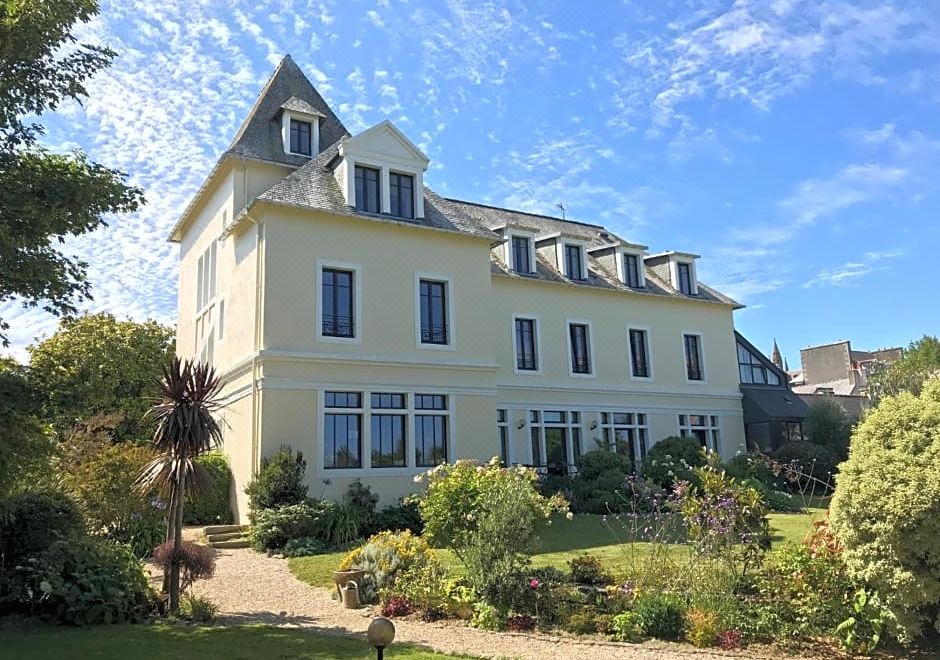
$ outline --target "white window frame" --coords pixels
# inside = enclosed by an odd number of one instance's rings
[[[213,238],[197,259],[196,298],[196,312],[194,316],[194,353],[201,362],[214,366],[214,348],[216,341],[222,342],[217,336],[216,328],[218,321],[218,303],[220,299],[218,291],[218,242]]]
[[[686,384],[701,385],[707,385],[709,373],[706,362],[706,353],[703,332],[695,330],[684,330],[681,332],[682,360],[682,368]],[[686,346],[685,338],[687,335],[698,336],[699,361],[702,378],[701,380],[693,380],[689,378],[687,363]]]
[[[636,433],[637,443],[634,448],[634,453],[639,451],[640,455],[631,457],[635,469],[639,468],[650,449],[649,439],[650,435],[649,413],[633,410],[612,410],[606,409],[601,412],[599,426],[603,436],[605,431],[609,431],[612,437],[618,429],[633,429]],[[615,424],[612,417],[616,414],[634,414],[634,424]],[[639,424],[639,415],[643,415],[645,423]],[[612,447],[608,442],[607,451],[613,451]],[[608,416],[608,423],[603,421],[604,415]],[[641,441],[644,448],[638,447]]]
[[[504,467],[512,466],[512,432],[510,422],[510,409],[498,407],[496,419],[497,435],[497,448],[498,454],[502,454],[502,432],[505,428],[506,434],[506,454],[504,462]],[[503,421],[499,421],[499,412],[504,412],[504,417]],[[501,460],[504,457],[500,456]]]
[[[638,282],[636,289],[640,289],[645,288],[646,284],[645,273],[645,256],[643,251],[633,250],[623,248],[619,250],[617,261],[617,269],[618,277],[621,283],[628,288],[634,289],[634,287],[629,286],[627,282],[627,276],[625,264],[625,259],[627,255],[636,257],[637,262]]]
[[[515,273],[522,275],[532,275],[537,272],[536,259],[536,249],[535,245],[537,233],[533,232],[521,230],[517,228],[507,228],[506,233],[506,241],[504,245],[504,259],[510,270]],[[527,239],[528,243],[529,261],[531,270],[526,273],[522,273],[516,270],[513,261],[513,256],[512,241],[514,237]]]
[[[724,438],[722,430],[722,419],[721,415],[711,413],[695,412],[690,413],[680,413],[676,415],[678,435],[681,437],[694,437],[693,430],[705,430],[707,435],[706,444],[706,450],[716,452],[721,457],[721,444]],[[694,415],[703,417],[708,421],[706,426],[691,425],[691,417]],[[683,425],[681,419],[683,416],[686,417],[687,424]],[[715,434],[717,432],[717,443]]]
[[[527,439],[526,443],[530,466],[535,466],[534,457],[532,450],[531,434],[533,429],[537,428],[539,435],[539,445],[543,465],[537,466],[538,470],[547,469],[547,449],[545,439],[545,428],[566,428],[567,453],[569,461],[567,465],[569,474],[574,474],[576,470],[574,446],[573,429],[578,428],[579,456],[583,455],[584,451],[585,421],[585,411],[578,408],[552,407],[545,408],[531,408],[526,411],[527,427]],[[566,422],[545,422],[544,412],[564,412],[566,416]],[[538,412],[539,421],[533,422],[531,418],[532,412]],[[572,422],[572,413],[578,413],[578,422]]]
[[[511,331],[512,345],[511,351],[512,355],[513,373],[521,375],[540,376],[543,372],[543,356],[541,334],[541,315],[524,313],[512,313]],[[535,337],[536,369],[532,370],[519,369],[516,352],[517,342],[517,332],[516,323],[517,319],[534,321],[535,327]]]
[[[338,383],[322,386],[317,393],[319,439],[315,462],[317,475],[322,478],[366,476],[376,477],[387,476],[395,477],[414,476],[432,468],[416,466],[415,415],[440,415],[445,417],[448,463],[457,457],[454,417],[455,399],[453,392],[439,390],[435,388],[409,389],[393,386],[371,386],[366,388],[356,385]],[[361,415],[361,468],[325,468],[325,416],[331,413],[342,414],[347,413]],[[371,467],[371,419],[373,412],[380,415],[385,414],[405,416],[405,439],[406,465],[402,467]],[[355,392],[361,395],[361,406],[357,408],[325,408],[325,395],[327,391]],[[403,394],[405,398],[405,408],[372,408],[371,395],[381,393]],[[416,409],[414,405],[415,394],[444,395],[448,407],[443,410]]]
[[[315,280],[315,338],[317,342],[330,343],[361,344],[362,340],[362,268],[360,264],[326,259],[317,259],[315,265],[316,269]],[[323,301],[322,297],[323,277],[323,270],[329,268],[353,272],[353,315],[353,337],[337,337],[322,334],[322,323]]]
[[[691,283],[691,295],[698,295],[698,287],[696,265],[694,259],[678,258],[670,258],[670,273],[673,287],[676,291],[681,292],[679,277],[679,270],[678,265],[680,262],[689,266]]]
[[[454,296],[453,276],[436,273],[414,271],[414,303],[415,325],[415,338],[416,348],[423,350],[456,351],[455,303]],[[426,280],[442,282],[446,284],[445,292],[447,308],[448,336],[448,344],[430,344],[421,342],[421,317],[420,284],[421,280]]]
[[[582,319],[568,318],[565,323],[565,340],[567,348],[567,366],[569,378],[596,378],[597,365],[595,358],[593,327],[591,321]],[[573,349],[570,331],[570,327],[574,324],[578,324],[587,326],[588,336],[588,351],[590,363],[590,373],[577,373],[573,371]]]
[[[396,165],[391,167],[385,166],[382,169],[382,180],[379,184],[385,188],[381,192],[383,199],[387,196],[388,200],[387,211],[390,217],[408,222],[412,222],[419,219],[418,210],[418,198],[422,196],[419,192],[418,187],[420,178],[416,169],[406,168]],[[403,216],[391,215],[391,193],[390,182],[392,173],[400,175],[408,176],[412,178],[412,204],[413,216],[410,218]]]
[[[558,265],[558,269],[565,278],[572,282],[586,282],[589,278],[589,273],[587,263],[587,243],[582,240],[574,239],[563,236],[560,236],[555,239],[556,253],[556,258]],[[568,274],[565,267],[566,263],[565,254],[565,250],[566,246],[578,247],[580,252],[581,271],[583,276],[581,280],[572,279]]]
[[[628,373],[631,380],[642,382],[654,382],[654,377],[653,352],[651,343],[652,339],[652,333],[649,327],[632,324],[628,324],[626,328]],[[645,339],[646,359],[649,376],[636,376],[633,371],[632,348],[630,332],[632,330],[641,331],[645,333]]]
[[[319,154],[319,118],[315,115],[289,110],[284,110],[282,114],[282,126],[281,128],[284,153],[311,159],[315,157]],[[311,154],[309,155],[290,151],[290,125],[291,119],[298,121],[310,123],[311,127]]]

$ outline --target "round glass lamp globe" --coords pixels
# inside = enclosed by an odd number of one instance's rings
[[[394,639],[395,635],[395,628],[393,623],[388,619],[384,617],[376,617],[370,624],[367,631],[367,638],[371,646],[376,647],[386,647],[390,645]]]

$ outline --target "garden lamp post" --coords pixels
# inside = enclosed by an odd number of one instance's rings
[[[369,624],[367,632],[367,637],[369,644],[377,649],[377,660],[383,660],[384,656],[384,649],[391,644],[395,636],[395,626],[390,620],[384,617],[377,617]]]

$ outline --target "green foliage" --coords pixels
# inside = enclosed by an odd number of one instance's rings
[[[911,343],[906,350],[902,359],[890,366],[878,368],[869,378],[866,389],[874,405],[878,405],[885,397],[898,395],[902,392],[907,392],[916,396],[920,394],[926,382],[940,372],[940,340],[933,336],[926,335],[919,340]]]
[[[472,614],[472,604],[476,599],[471,589],[456,580],[449,578],[446,568],[437,561],[428,562],[415,562],[401,572],[395,583],[395,593],[404,597],[413,605],[414,609],[423,613],[425,619],[432,620],[448,616],[454,616],[458,618],[469,618]]]
[[[661,440],[650,448],[643,466],[643,476],[647,479],[666,489],[679,481],[694,481],[694,468],[704,466],[706,462],[706,455],[697,438],[672,436]]]
[[[49,472],[49,462],[55,451],[55,445],[46,427],[41,421],[41,396],[31,381],[28,370],[12,360],[0,358],[0,447],[0,497],[33,485],[38,480],[36,476]]]
[[[495,631],[500,631],[505,628],[507,616],[505,611],[484,602],[477,602],[473,608],[473,615],[471,619],[471,626],[484,630]]]
[[[598,557],[591,555],[582,555],[569,560],[568,564],[572,581],[577,583],[593,585],[601,585],[608,584],[611,580],[611,576],[607,573]]]
[[[28,557],[44,551],[57,540],[76,537],[84,533],[84,520],[75,502],[62,493],[49,492],[45,493],[24,493],[0,499],[0,571],[6,569],[10,570]]]
[[[637,640],[641,634],[641,629],[637,614],[632,611],[627,611],[613,616],[612,621],[612,634],[617,641],[626,642],[632,642]]]
[[[301,538],[288,540],[283,549],[283,552],[286,557],[304,557],[322,554],[327,551],[327,545],[321,540],[314,537],[305,537]]]
[[[751,478],[740,479],[741,484],[752,488],[759,492],[764,503],[770,510],[780,512],[795,513],[802,510],[800,503],[794,495],[788,492],[775,489],[758,480]]]
[[[570,612],[564,623],[563,628],[568,632],[578,635],[603,634],[608,634],[614,624],[610,615],[603,613],[592,607],[586,607]]]
[[[396,506],[387,506],[377,513],[373,525],[374,532],[387,531],[401,531],[408,530],[415,534],[422,534],[424,525],[416,503],[408,501]]]
[[[154,322],[118,321],[113,315],[101,313],[63,320],[58,331],[50,337],[29,348],[31,374],[44,397],[46,416],[61,436],[78,421],[99,413],[119,413],[124,417],[114,432],[114,440],[144,441],[152,433],[153,422],[144,420],[144,413],[159,394],[158,379],[174,351],[174,329]]]
[[[208,479],[208,485],[204,490],[187,495],[183,512],[185,525],[231,524],[235,521],[231,506],[232,474],[227,457],[220,452],[214,451],[197,457],[195,461],[198,467],[202,469]]]
[[[283,446],[268,458],[263,458],[259,473],[248,485],[245,490],[249,498],[249,507],[253,518],[266,509],[271,509],[284,505],[293,505],[303,503],[307,498],[308,487],[303,483],[306,469],[306,461],[300,451],[294,452],[289,446]]]
[[[186,594],[181,602],[181,616],[197,624],[209,624],[214,623],[220,609],[218,605],[207,598],[198,596],[191,594]]]
[[[342,501],[350,510],[350,517],[357,520],[359,528],[367,534],[372,534],[375,529],[377,518],[376,508],[380,497],[373,492],[370,486],[364,484],[357,478],[350,483]],[[358,533],[353,539],[358,538]]]
[[[484,465],[465,460],[439,466],[427,472],[428,487],[418,503],[425,526],[424,534],[430,542],[450,548],[465,564],[469,583],[484,600],[497,605],[504,605],[507,598],[506,591],[514,576],[521,572],[538,543],[537,527],[555,511],[564,510],[568,504],[559,498],[547,499],[538,492],[536,471],[525,468],[502,468],[497,460]]]
[[[719,633],[721,632],[719,616],[714,612],[695,608],[688,611],[685,636],[688,642],[697,647],[702,648],[714,646],[718,640]]]
[[[831,521],[833,531],[845,550],[844,555],[849,575],[876,593],[890,614],[889,631],[906,644],[921,635],[925,624],[940,625],[937,614],[940,601],[940,437],[940,380],[934,380],[925,386],[920,396],[905,393],[884,399],[865,416],[854,432],[848,460],[842,464],[838,486],[832,502]]]
[[[572,510],[576,513],[615,513],[620,511],[623,498],[620,492],[623,488],[626,477],[633,472],[632,462],[628,456],[605,450],[595,450],[583,454],[578,461],[578,473],[570,479],[570,498]]]
[[[803,422],[803,430],[806,437],[810,442],[827,448],[832,451],[839,461],[844,460],[847,455],[853,422],[835,400],[828,398],[817,398],[809,407],[806,417]]]
[[[778,490],[784,486],[784,479],[780,474],[780,470],[768,456],[760,452],[748,451],[736,455],[724,465],[724,470],[727,475],[739,481],[750,479],[756,480],[770,489]]]
[[[75,498],[86,518],[91,532],[117,542],[129,544],[138,557],[150,556],[153,549],[166,538],[165,504],[157,495],[140,493],[134,486],[140,472],[155,456],[148,447],[124,444],[114,444],[85,456],[82,462],[70,462],[63,478],[64,485]]]
[[[249,534],[249,538],[254,549],[261,551],[277,551],[283,549],[290,540],[312,537],[326,543],[330,543],[336,505],[328,501],[309,501],[296,504],[283,505],[275,508],[262,509],[257,512]]]
[[[43,552],[32,558],[16,573],[13,600],[17,609],[41,615],[61,623],[72,625],[92,625],[142,621],[151,612],[152,594],[140,563],[128,547],[90,538],[74,538],[55,542]]]
[[[788,472],[799,474],[801,480],[814,480],[826,484],[832,483],[832,475],[836,474],[839,461],[838,456],[828,447],[803,440],[790,442],[783,445],[774,452],[774,459],[780,463]]]
[[[327,542],[332,546],[343,547],[362,537],[361,531],[364,527],[361,520],[362,510],[347,503],[333,505],[326,537]]]
[[[414,571],[431,570],[438,563],[424,539],[407,531],[399,533],[382,532],[369,538],[365,544],[349,553],[343,560],[339,570],[355,569],[367,571],[363,583],[359,585],[360,598],[365,602],[371,602],[377,596],[395,594],[396,582],[401,575]]]
[[[857,591],[852,601],[853,615],[844,620],[836,627],[835,632],[844,650],[851,653],[862,653],[867,654],[873,652],[881,642],[885,619],[884,612],[876,594],[870,594],[862,589]]]
[[[181,592],[186,592],[196,581],[209,579],[214,575],[216,566],[215,557],[215,552],[212,548],[192,542],[185,541],[176,548],[172,540],[162,544],[155,549],[153,556],[153,562],[163,570],[164,574],[170,570],[175,559],[181,566],[181,581],[180,588]]]
[[[679,599],[662,593],[648,593],[640,596],[636,601],[634,611],[639,628],[646,635],[661,639],[672,640],[678,639],[685,622],[685,608]]]

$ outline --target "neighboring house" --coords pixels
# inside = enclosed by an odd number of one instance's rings
[[[627,242],[603,227],[441,197],[422,184],[429,158],[387,120],[352,137],[293,61],[287,56],[275,70],[239,131],[173,229],[171,240],[180,243],[178,352],[211,362],[225,379],[224,450],[231,460],[240,515],[246,514],[244,488],[264,456],[287,444],[306,455],[311,493],[340,497],[351,480],[362,479],[388,502],[414,489],[413,476],[439,463],[464,457],[485,460],[499,454],[505,461],[567,472],[580,454],[604,445],[642,461],[651,445],[666,436],[685,434],[727,457],[742,449],[745,441],[732,318],[737,303],[697,280],[695,254],[671,251],[647,257],[645,246]]]
[[[772,452],[787,442],[803,440],[802,424],[808,410],[806,403],[791,391],[786,372],[760,351],[739,333],[735,332],[746,439],[748,449]],[[774,341],[775,357],[779,358],[779,350]]]
[[[889,348],[872,351],[852,350],[850,341],[845,340],[801,349],[801,369],[790,373],[792,389],[809,403],[821,397],[833,398],[850,415],[857,418],[868,405],[867,388],[868,379],[873,369],[880,365],[889,366],[903,357],[903,348]]]

